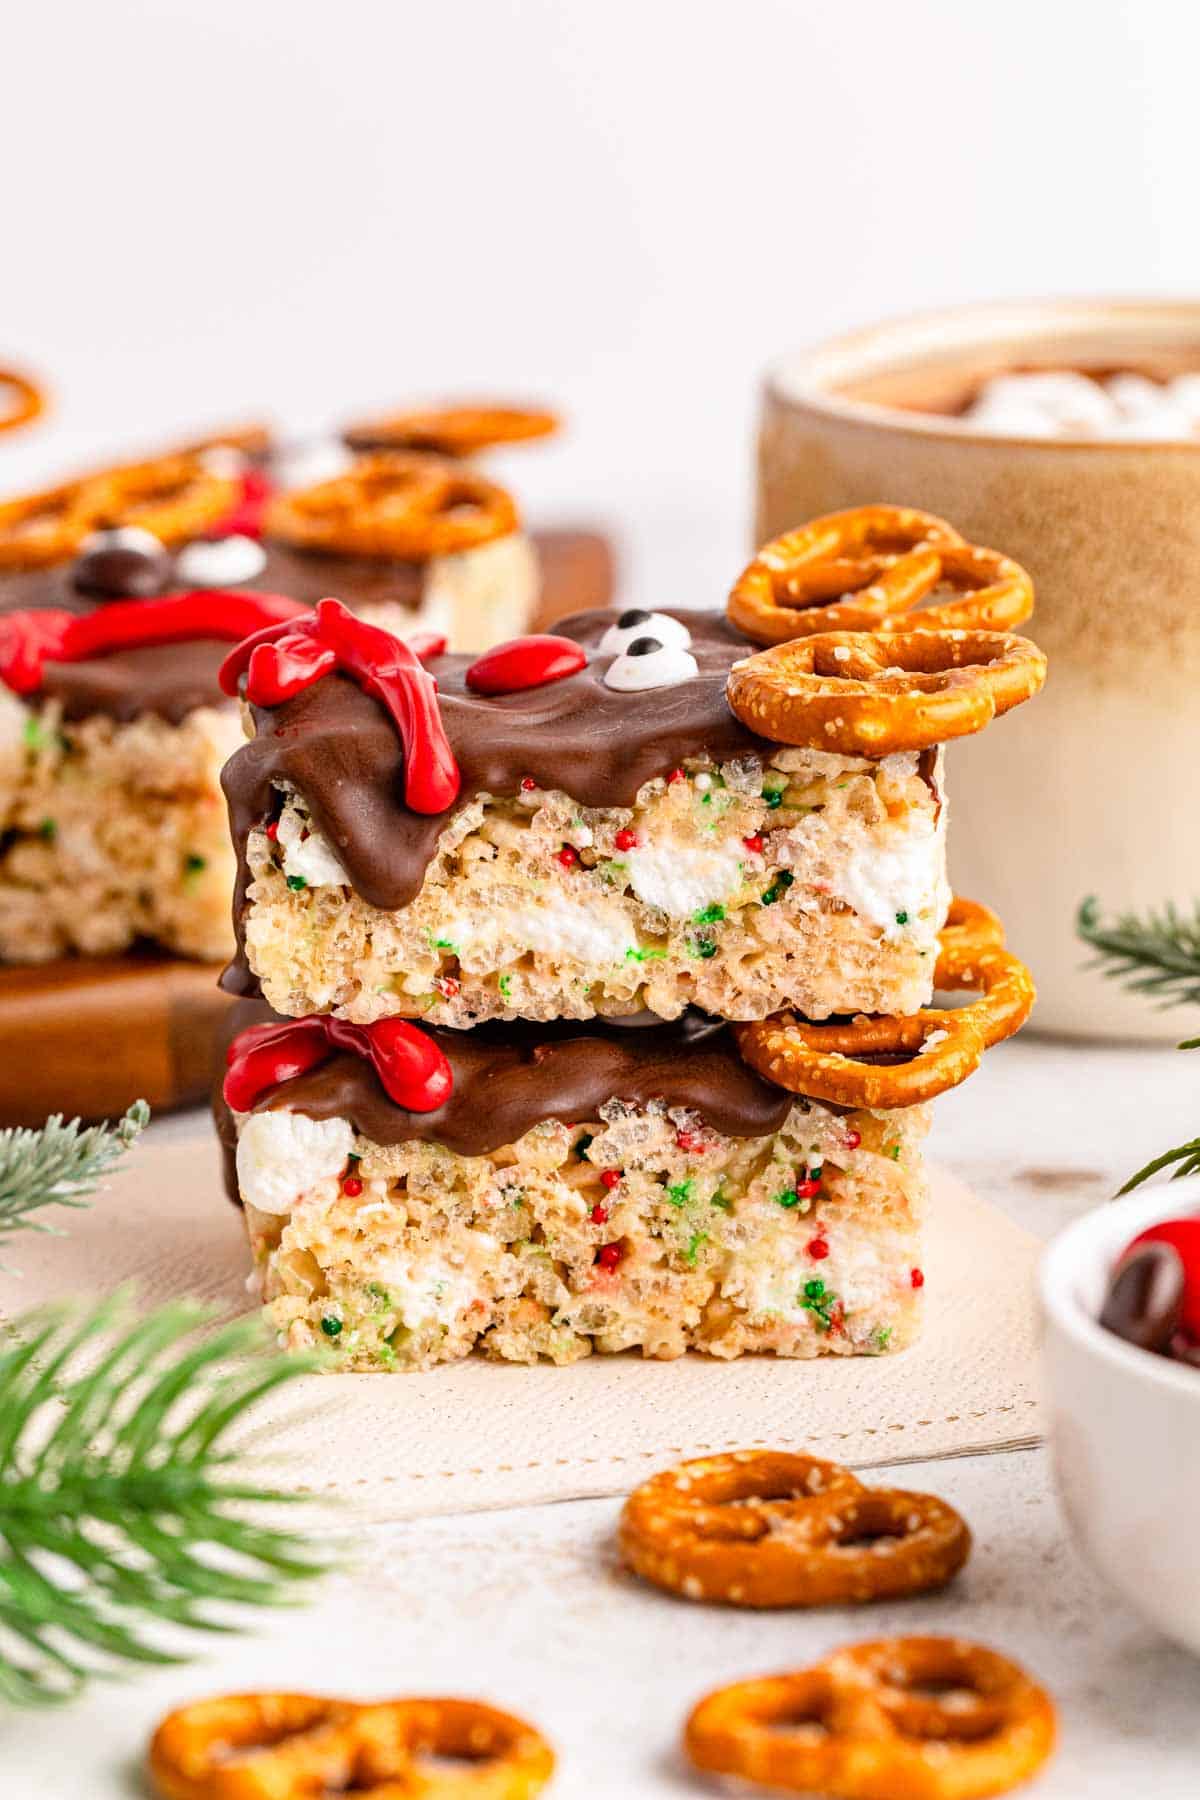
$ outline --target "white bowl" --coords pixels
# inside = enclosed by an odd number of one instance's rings
[[[1151,1187],[1085,1215],[1055,1238],[1041,1260],[1038,1281],[1054,1467],[1061,1501],[1073,1536],[1089,1560],[1133,1608],[1173,1640],[1200,1655],[1200,1551],[1193,1537],[1193,1522],[1200,1491],[1200,1369],[1178,1364],[1128,1344],[1098,1324],[1108,1272],[1131,1238],[1158,1221],[1200,1211],[1200,1178]]]

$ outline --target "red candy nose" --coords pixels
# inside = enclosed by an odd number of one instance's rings
[[[1134,1238],[1123,1254],[1127,1255],[1141,1244],[1154,1242],[1168,1244],[1177,1251],[1183,1265],[1185,1283],[1180,1318],[1182,1328],[1193,1339],[1200,1341],[1200,1217],[1188,1217],[1160,1222]]]
[[[582,647],[573,641],[560,636],[541,634],[511,640],[495,647],[476,660],[465,673],[466,684],[474,692],[489,696],[513,693],[569,677],[586,666],[587,656]]]

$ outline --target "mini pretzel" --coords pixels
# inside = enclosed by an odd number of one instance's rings
[[[970,1550],[970,1533],[957,1512],[935,1497],[889,1489],[867,1489],[844,1467],[807,1456],[747,1450],[689,1462],[652,1478],[632,1494],[623,1512],[618,1536],[625,1561],[644,1580],[690,1599],[760,1608],[841,1604],[908,1595],[945,1585],[961,1568]]]
[[[888,635],[841,632],[809,636],[763,650],[732,665],[727,684],[728,703],[739,720],[756,734],[778,743],[876,758],[895,751],[920,749],[982,730],[989,722],[1038,692],[1045,678],[1046,658],[1028,639],[999,633],[955,629],[896,632]]]
[[[994,551],[968,545],[947,521],[913,509],[875,505],[823,516],[767,544],[742,574],[730,594],[727,609],[730,621],[755,642],[770,645],[825,631],[919,631],[936,629],[1009,630],[1031,616],[1034,588],[1020,565]],[[965,597],[918,612],[912,611],[924,598],[946,585]]]
[[[15,370],[5,367],[0,369],[0,390],[7,390],[10,397],[7,410],[0,414],[0,432],[14,430],[34,420],[43,412],[46,402],[45,391],[34,380]]]
[[[367,1800],[401,1800],[401,1796],[425,1796],[427,1800],[532,1800],[553,1773],[554,1755],[540,1734],[518,1718],[477,1702],[446,1698],[406,1699],[363,1705],[302,1695],[251,1694],[219,1698],[186,1707],[164,1719],[150,1745],[149,1767],[156,1786],[166,1800],[320,1800],[327,1794],[351,1791]],[[438,1769],[422,1764],[430,1756],[465,1759],[471,1765],[463,1770]]]
[[[695,1707],[685,1727],[684,1750],[694,1765],[703,1770],[798,1793],[818,1793],[840,1800],[979,1800],[1004,1793],[1030,1778],[1053,1752],[1057,1715],[1050,1697],[1013,1662],[985,1647],[946,1637],[905,1637],[850,1645],[804,1671],[738,1683],[710,1694]]]
[[[0,502],[0,568],[43,568],[75,556],[89,533],[107,526],[137,524],[170,543],[203,533],[229,512],[237,496],[237,483],[205,466],[200,456],[180,455],[107,469],[43,491]]]
[[[343,441],[354,451],[405,450],[434,452],[451,458],[466,457],[495,445],[533,440],[556,433],[561,421],[549,411],[512,407],[480,405],[411,410],[355,422],[343,431]]]
[[[265,517],[265,534],[303,549],[417,560],[469,549],[515,531],[519,520],[514,502],[504,489],[472,472],[439,458],[381,452],[359,458],[346,473],[311,488],[280,494],[269,504]]]
[[[923,1103],[960,1084],[977,1068],[985,1050],[1015,1033],[1026,1022],[1036,996],[1032,977],[1023,963],[1003,947],[1003,930],[995,916],[975,902],[954,900],[942,935],[934,979],[936,987],[979,992],[982,998],[958,1009],[925,1008],[910,1016],[864,1016],[817,1025],[785,1011],[763,1021],[732,1026],[741,1055],[759,1074],[792,1092],[852,1108],[888,1110]]]

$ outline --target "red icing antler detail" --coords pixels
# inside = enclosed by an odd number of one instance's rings
[[[33,693],[42,685],[45,662],[82,662],[116,650],[206,639],[235,641],[268,625],[276,629],[307,609],[302,603],[281,596],[202,589],[151,599],[110,604],[89,614],[75,615],[56,610],[16,611],[0,617],[0,677],[11,690],[21,695]]]
[[[209,534],[214,537],[223,537],[236,534],[259,538],[262,534],[265,508],[276,491],[274,482],[263,470],[249,468],[240,478],[240,495],[233,509],[212,528]]]
[[[433,814],[447,810],[458,796],[462,779],[438,709],[436,681],[422,666],[417,650],[397,637],[352,615],[338,600],[323,599],[314,614],[266,628],[240,644],[221,666],[220,681],[223,691],[236,695],[240,678],[246,676],[246,696],[253,704],[275,706],[338,667],[352,676],[367,693],[384,704],[398,730],[405,754],[405,803],[415,812]],[[437,654],[444,641],[424,633],[421,654]]]
[[[291,1080],[328,1059],[337,1049],[352,1052],[370,1061],[384,1089],[396,1104],[412,1112],[434,1111],[449,1099],[454,1084],[448,1059],[430,1036],[405,1020],[385,1019],[364,1027],[323,1015],[313,1016],[250,1028],[240,1033],[229,1047],[223,1097],[233,1111],[248,1111],[262,1094]]]

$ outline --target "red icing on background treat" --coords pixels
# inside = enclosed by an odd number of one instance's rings
[[[275,493],[275,485],[264,471],[250,468],[241,477],[241,491],[237,502],[232,511],[218,522],[207,535],[214,537],[242,535],[258,539],[262,534],[264,513],[268,502]]]
[[[520,691],[569,677],[586,666],[587,656],[581,645],[570,639],[554,635],[538,634],[510,640],[492,648],[473,663],[466,672],[465,681],[468,689],[486,696],[496,696]]]
[[[387,1094],[398,1106],[413,1112],[434,1112],[450,1098],[454,1082],[448,1058],[431,1037],[410,1022],[392,1017],[363,1027],[325,1015],[314,1015],[301,1019],[254,1027],[240,1033],[228,1048],[223,1097],[232,1111],[249,1111],[260,1096],[326,1061],[336,1050],[348,1051],[370,1062]]]
[[[330,598],[321,600],[314,612],[258,631],[241,643],[222,665],[218,678],[223,691],[236,696],[242,675],[246,676],[245,696],[255,705],[274,707],[337,668],[350,675],[367,694],[383,703],[396,726],[404,748],[406,806],[417,813],[434,814],[447,810],[458,796],[462,778],[439,713],[436,682],[411,646],[390,633],[355,617],[340,601]],[[439,639],[426,633],[423,654],[435,654]]]
[[[0,678],[15,694],[32,694],[41,686],[46,662],[81,663],[114,651],[206,639],[237,641],[270,625],[278,629],[306,609],[303,604],[281,596],[203,589],[158,598],[113,603],[88,614],[72,614],[56,610],[16,611],[0,615]]]

